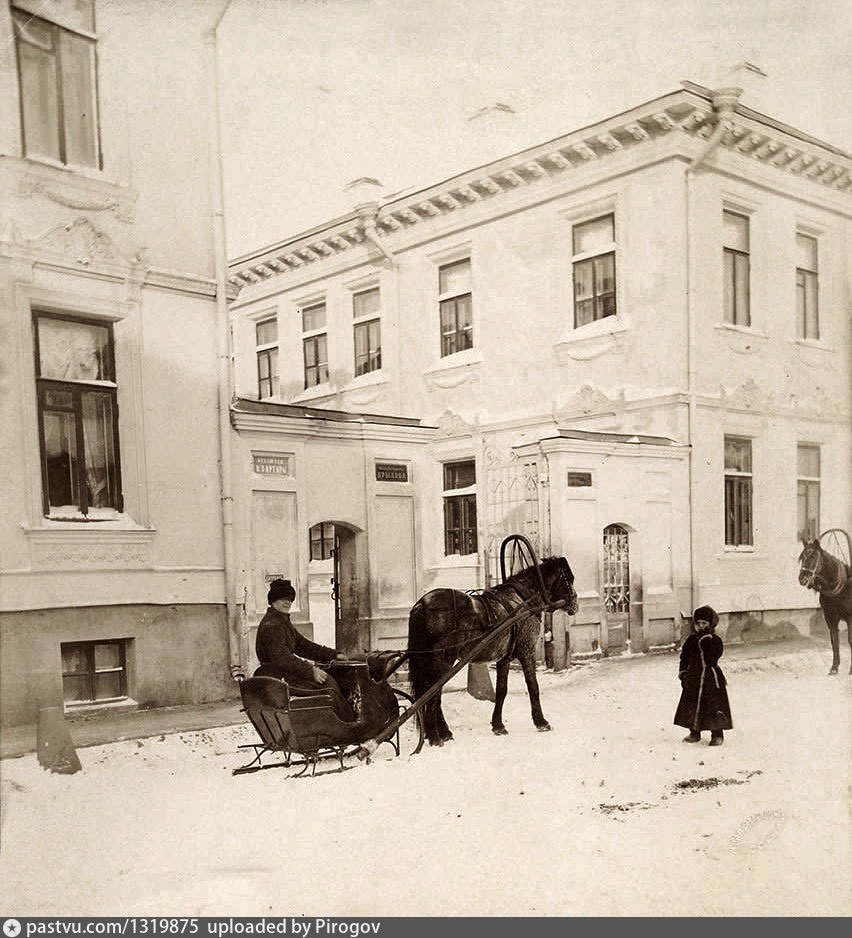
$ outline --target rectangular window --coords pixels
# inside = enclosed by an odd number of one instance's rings
[[[810,540],[819,537],[820,493],[820,447],[815,445],[799,444],[797,448],[797,491],[798,539],[803,540]]]
[[[574,325],[578,327],[616,314],[615,267],[615,239],[614,214],[609,214],[573,226],[573,274],[574,296]]]
[[[723,211],[724,306],[724,322],[737,325],[750,326],[750,266],[749,223],[748,217],[729,211]]]
[[[750,440],[725,436],[724,446],[725,514],[725,544],[730,547],[753,546],[752,504],[753,500],[752,449]]]
[[[122,509],[114,355],[112,324],[35,312],[34,329],[44,511],[47,516],[64,509],[88,515],[91,509]]]
[[[378,287],[353,295],[354,343],[354,354],[355,376],[361,375],[380,370],[382,366],[381,346],[380,293]]]
[[[477,541],[476,484],[475,464],[473,460],[444,464],[444,491],[443,495],[444,515],[445,555],[465,555],[477,553]]]
[[[328,381],[328,362],[326,320],[326,306],[324,302],[302,308],[303,348],[305,381],[304,385],[306,389]]]
[[[98,641],[93,642],[61,643],[63,694],[65,704],[74,704],[104,702],[119,700],[127,697],[126,641]]]
[[[262,400],[278,395],[279,387],[278,360],[278,336],[277,319],[273,318],[256,323],[256,347],[258,382],[258,397]]]
[[[21,115],[25,155],[46,157],[65,164],[100,167],[96,79],[96,41],[94,35],[94,0],[59,0],[46,11],[47,3],[35,5],[19,0],[13,15],[21,99]]]
[[[471,266],[469,258],[439,267],[439,300],[441,335],[441,358],[473,347],[472,305],[471,288]]]
[[[816,238],[798,233],[796,237],[797,262],[796,277],[797,326],[797,337],[805,339],[819,339],[818,298],[818,244]]]

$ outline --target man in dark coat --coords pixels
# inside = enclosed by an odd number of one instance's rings
[[[334,678],[310,662],[328,663],[338,658],[346,659],[334,649],[312,642],[299,633],[291,623],[289,612],[295,597],[295,590],[289,580],[276,579],[271,582],[268,593],[269,607],[259,625],[256,638],[256,653],[260,666],[253,675],[282,678],[286,680],[293,694],[329,693],[335,711],[341,719],[348,722],[355,719],[352,708]]]
[[[718,614],[709,606],[701,606],[694,611],[693,622],[694,631],[684,642],[680,655],[679,670],[682,692],[673,723],[691,730],[684,742],[700,742],[702,730],[711,730],[710,746],[721,746],[724,740],[724,729],[732,729],[732,719],[726,688],[726,679],[718,663],[723,651],[723,641],[714,633],[718,623]]]

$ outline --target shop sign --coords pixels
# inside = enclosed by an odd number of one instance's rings
[[[375,467],[376,473],[376,480],[384,482],[408,482],[408,467],[404,464],[376,463]]]
[[[276,454],[252,453],[254,473],[273,475],[290,475],[290,455],[284,454]]]

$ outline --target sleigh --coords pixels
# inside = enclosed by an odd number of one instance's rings
[[[346,722],[335,712],[330,695],[321,691],[305,694],[282,679],[261,676],[244,679],[239,683],[243,709],[261,741],[239,747],[254,751],[250,763],[233,770],[234,775],[278,767],[298,769],[297,776],[310,770],[313,776],[322,760],[333,759],[343,771],[345,758],[359,753],[363,744],[380,734],[414,701],[404,690],[391,684],[390,679],[407,657],[405,652],[374,652],[353,660],[332,662],[325,667],[338,683],[353,709],[355,720]],[[423,741],[421,720],[417,718],[396,728],[386,741],[398,755],[405,750],[411,753],[419,751]]]

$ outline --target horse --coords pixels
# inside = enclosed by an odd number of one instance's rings
[[[849,645],[852,652],[852,568],[823,548],[817,538],[811,541],[803,541],[803,549],[799,557],[800,568],[798,578],[800,585],[819,592],[819,601],[830,635],[833,659],[829,675],[837,674],[840,662],[839,645],[839,622],[842,618],[846,622]],[[850,674],[852,674],[852,663],[850,663]]]
[[[575,614],[578,606],[573,573],[564,557],[550,557],[507,578],[505,582],[492,588],[467,592],[446,588],[432,589],[416,602],[410,611],[408,637],[409,673],[413,696],[417,698],[448,674],[456,661],[464,657],[487,633],[529,601],[538,599],[554,608],[564,607],[568,614]],[[530,701],[533,722],[541,732],[552,729],[542,712],[535,668],[535,649],[540,630],[539,615],[528,615],[478,653],[474,661],[497,661],[496,698],[491,721],[492,731],[499,736],[507,733],[502,718],[502,708],[507,692],[509,666],[513,659],[518,659],[523,670]],[[423,708],[424,731],[430,745],[441,745],[453,737],[442,712],[440,691]]]

